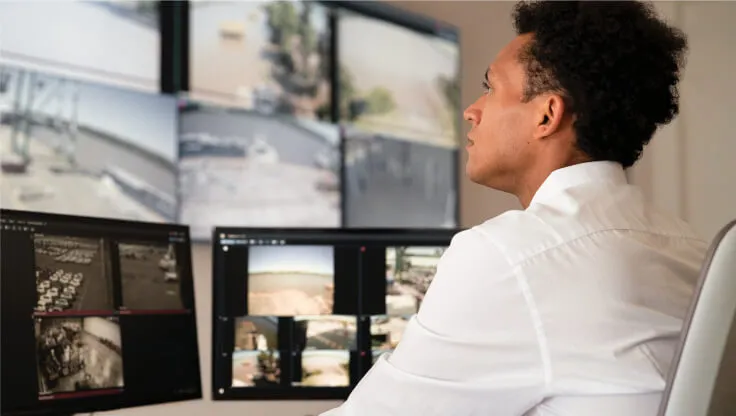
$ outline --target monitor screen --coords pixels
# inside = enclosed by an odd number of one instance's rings
[[[275,115],[266,115],[248,110],[228,108],[183,101],[180,105],[180,144],[179,179],[181,208],[179,221],[191,225],[193,240],[210,240],[214,225],[262,227],[339,227],[341,223],[340,170],[340,155],[339,132],[336,126],[316,121]]]
[[[43,212],[157,222],[172,222],[176,220],[177,208],[176,196],[177,124],[176,99],[171,96],[142,92],[79,81],[22,68],[0,65],[0,138],[1,154],[0,187],[2,208]]]
[[[397,139],[388,135],[367,133],[353,127],[347,126],[342,129],[344,145],[344,219],[346,227],[358,227],[453,228],[458,224],[458,151],[417,142]]]
[[[0,45],[0,63],[22,66],[29,69],[55,73],[57,75],[155,92],[160,90],[161,37],[158,1],[107,1],[103,2],[81,1],[29,1],[13,0],[0,2],[0,25],[3,29]]]
[[[189,236],[187,226],[108,220],[21,211],[1,210],[0,214],[2,325],[2,414],[83,413],[149,404],[201,398],[201,388]]]
[[[397,24],[390,21],[391,14],[379,18],[341,9],[337,14],[337,50],[339,111],[345,143],[345,227],[457,227],[458,171],[458,139],[460,115],[459,62],[459,45],[456,32],[441,31],[434,26],[417,28]]]
[[[373,357],[393,349],[401,338],[404,326],[418,310],[440,259],[456,230],[275,229],[216,228],[213,251],[214,331],[213,398],[217,400],[260,399],[344,399],[373,363]]]
[[[190,98],[269,113],[287,114],[310,119],[331,119],[330,49],[331,43],[327,11],[324,6],[310,1],[256,1],[243,2],[223,1],[195,1],[190,4],[190,41],[189,88]]]

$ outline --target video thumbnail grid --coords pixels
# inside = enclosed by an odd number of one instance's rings
[[[35,234],[33,238],[37,297],[34,312],[38,315],[83,315],[111,313],[115,311],[144,312],[155,311],[161,313],[169,311],[179,312],[186,309],[181,297],[181,267],[177,264],[178,250],[177,243],[164,241],[149,241],[145,242],[117,240],[99,237],[64,235]]]
[[[181,293],[181,267],[176,263],[179,256],[177,243],[165,241],[142,241],[122,240],[86,235],[36,233],[31,235],[35,268],[35,300],[33,315],[39,400],[62,399],[93,395],[122,393],[125,385],[120,314],[181,314],[187,311]]]
[[[244,317],[236,318],[234,324],[234,344],[232,354],[232,387],[329,387],[333,388],[348,387],[356,374],[358,342],[357,316],[302,316],[290,318],[266,317]]]
[[[372,365],[380,354],[392,351],[398,344],[410,319],[419,309],[447,246],[432,245],[359,245],[291,244],[287,241],[265,239],[266,244],[223,246],[226,273],[235,279],[228,279],[227,297],[233,319],[227,331],[232,331],[232,343],[225,348],[231,354],[231,388],[350,387]],[[359,282],[357,287],[350,286],[347,282]]]

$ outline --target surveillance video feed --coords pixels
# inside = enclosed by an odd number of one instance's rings
[[[406,326],[411,316],[390,316],[382,315],[380,316],[371,316],[371,325],[370,329],[371,339],[371,349],[384,351],[395,349],[403,335]]]
[[[262,227],[339,227],[341,222],[340,173],[340,135],[337,126],[309,120],[271,117],[251,112],[191,106],[180,111],[180,149],[179,176],[181,208],[180,222],[190,224],[193,239],[206,240],[211,238],[211,229],[217,224]]]
[[[387,247],[386,252],[386,276],[387,292],[386,303],[387,315],[396,316],[412,315],[416,313],[436,272],[439,261],[447,247],[411,246],[413,247]]]
[[[84,318],[37,318],[35,326],[37,345],[37,355],[39,390],[40,395],[44,395],[102,389],[115,389],[124,387],[120,328],[116,318],[86,317]]]
[[[426,35],[394,24],[348,12],[342,10],[338,23],[339,49],[338,49],[341,121],[352,124],[371,133],[385,133],[415,141],[450,148],[457,148],[460,116],[459,44],[434,36]]]
[[[176,100],[172,97],[96,85],[0,65],[0,194],[3,208],[32,211],[157,222],[174,222],[176,218]]]
[[[302,380],[293,384],[306,387],[347,387],[350,383],[350,360],[349,351],[341,350],[308,350],[303,352],[301,357],[302,371]]]
[[[110,271],[108,248],[102,239],[84,238],[68,236],[34,235],[34,242],[37,303],[34,309],[38,312],[92,311],[110,311],[114,309],[112,279]]]
[[[265,317],[249,316],[247,317],[239,317],[235,319],[235,335],[234,352],[245,351],[261,351],[278,350],[278,317]]]
[[[160,61],[161,39],[159,24],[158,1],[139,0],[135,1],[119,0],[101,2],[72,0],[60,2],[52,1],[0,1],[0,25],[3,29],[0,47],[0,62],[45,71],[51,71],[64,76],[156,92],[160,89]]]
[[[285,245],[283,246],[250,246],[248,258],[248,315],[272,316],[327,315],[332,313],[334,298],[334,248],[330,246],[311,246]]]
[[[120,262],[122,294],[122,306],[129,310],[176,310],[183,309],[180,290],[180,272],[178,267],[174,244],[134,244],[120,243],[118,247]]]
[[[326,9],[315,2],[287,1],[256,1],[241,2],[223,1],[199,1],[190,3],[190,98],[254,110],[266,114],[285,114],[312,119],[329,119],[331,94],[329,61],[330,45]]]
[[[335,350],[357,350],[357,344],[356,332],[357,322],[357,318],[352,316],[323,315],[325,316],[312,316],[310,317],[302,316],[294,318],[295,326],[295,333],[294,335],[295,343],[306,350],[318,349]]]
[[[280,363],[280,355],[278,351],[238,351],[233,353],[232,370],[232,387],[276,387],[280,385],[281,376]]]
[[[457,226],[456,204],[458,192],[456,179],[457,152],[446,148],[436,147],[376,134],[370,134],[351,128],[345,128],[345,139],[346,227],[391,227],[414,228],[420,227],[443,228],[452,228]]]

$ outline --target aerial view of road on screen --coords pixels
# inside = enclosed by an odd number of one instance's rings
[[[1,204],[3,208],[98,217],[107,217],[156,222],[174,222],[177,214],[176,191],[176,98],[82,82],[17,68],[0,65],[0,178]]]
[[[287,1],[196,1],[190,5],[190,85],[191,98],[250,109],[269,114],[279,113],[308,118],[327,119],[330,113],[329,48],[330,42],[325,8],[313,2]]]
[[[180,149],[179,176],[181,210],[180,222],[190,224],[192,239],[210,239],[212,227],[219,225],[269,227],[338,227],[341,219],[339,130],[337,126],[312,120],[299,119],[283,116],[268,116],[252,111],[236,110],[190,103],[180,109]]]

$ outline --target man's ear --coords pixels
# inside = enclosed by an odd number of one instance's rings
[[[540,138],[545,138],[557,132],[561,127],[562,121],[566,114],[566,107],[564,99],[559,94],[545,94],[539,97],[539,107],[538,118],[535,137]]]

